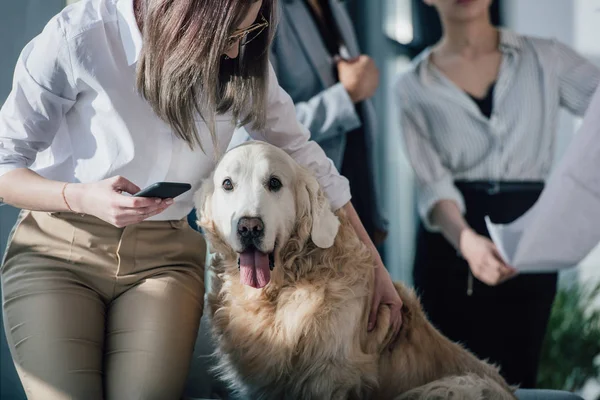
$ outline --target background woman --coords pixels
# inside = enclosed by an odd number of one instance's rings
[[[488,236],[483,217],[489,215],[494,222],[508,222],[517,218],[533,205],[541,191],[552,166],[559,108],[563,107],[576,115],[583,115],[600,78],[600,70],[572,50],[556,41],[523,36],[491,26],[489,9],[492,0],[423,0],[438,10],[443,28],[443,37],[437,45],[424,51],[415,61],[412,69],[401,77],[396,88],[406,150],[416,175],[418,186],[418,205],[422,223],[419,229],[413,279],[421,295],[425,309],[434,324],[453,340],[460,341],[482,358],[487,358],[501,366],[501,371],[509,382],[526,388],[535,387],[540,351],[557,284],[557,273],[516,276],[516,271],[504,263]]]

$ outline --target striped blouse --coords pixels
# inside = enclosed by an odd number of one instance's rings
[[[523,36],[501,29],[499,48],[502,54],[502,60],[493,95],[493,109],[490,118],[485,117],[470,96],[454,84],[430,61],[431,49],[427,49],[415,59],[410,70],[400,76],[395,87],[400,113],[402,133],[408,157],[416,175],[419,213],[426,227],[431,230],[437,230],[428,219],[430,211],[437,202],[443,199],[455,200],[461,212],[465,212],[464,200],[454,184],[454,180],[533,181],[545,180],[551,169],[560,107],[564,107],[574,114],[583,115],[600,79],[600,70],[568,47],[554,40]]]

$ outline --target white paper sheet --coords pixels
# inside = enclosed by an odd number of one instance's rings
[[[574,267],[593,250],[600,241],[600,88],[596,93],[589,107],[580,130],[575,136],[563,159],[534,206],[524,215],[510,224],[495,224],[486,216],[486,223],[490,235],[506,262],[523,273],[548,272]]]

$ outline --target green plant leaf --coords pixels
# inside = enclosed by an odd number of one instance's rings
[[[578,284],[558,289],[549,321],[543,346],[538,375],[538,386],[551,389],[574,391],[581,389],[588,379],[600,377],[600,365],[595,361],[600,352],[600,310],[589,307],[600,294],[600,283],[593,286],[582,287]]]

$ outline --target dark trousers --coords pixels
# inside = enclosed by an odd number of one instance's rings
[[[428,232],[421,226],[418,233],[414,271],[414,283],[429,319],[442,333],[452,340],[460,342],[479,357],[501,366],[502,374],[510,384],[517,384],[524,388],[534,388],[542,344],[556,291],[557,273],[520,275],[495,287],[490,287],[473,277],[472,294],[467,294],[469,270],[467,263],[441,234]],[[483,190],[473,188],[468,185],[457,185],[465,198],[467,212],[466,218],[471,227],[478,233],[489,237],[483,217],[488,214],[494,223],[507,223],[516,219],[531,207],[539,196],[540,190],[519,190],[490,194]]]

